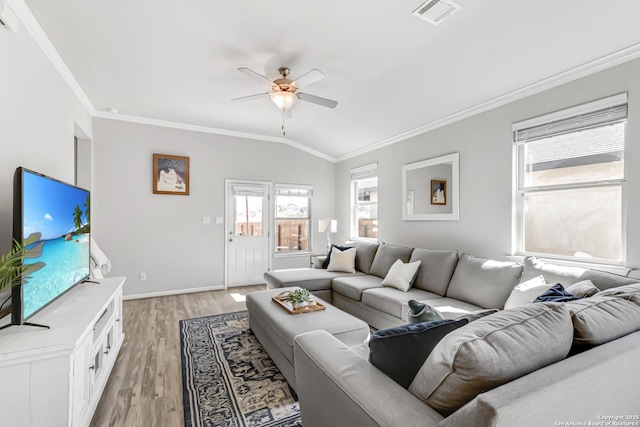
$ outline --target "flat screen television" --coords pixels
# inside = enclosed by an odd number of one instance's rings
[[[89,223],[90,193],[91,192],[19,166],[14,175],[13,239],[23,243],[27,252],[22,263],[32,265],[23,276],[22,284],[12,288],[12,307],[11,324],[33,324],[26,321],[76,285],[89,278],[90,270],[90,228]]]

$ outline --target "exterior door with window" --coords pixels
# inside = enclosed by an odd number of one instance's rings
[[[263,276],[269,268],[270,253],[269,248],[269,185],[264,183],[250,183],[239,181],[227,181],[227,213],[226,236],[226,252],[227,256],[225,282],[226,286],[239,286],[264,283]]]

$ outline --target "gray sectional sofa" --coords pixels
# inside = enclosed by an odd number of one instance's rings
[[[502,308],[516,284],[542,275],[547,283],[561,283],[566,286],[589,278],[601,291],[592,297],[565,303],[537,303],[500,311],[460,327],[439,341],[406,390],[369,362],[368,344],[347,346],[323,330],[313,331],[296,336],[294,340],[296,386],[305,427],[339,425],[380,426],[513,426],[605,425],[607,421],[628,423],[608,425],[640,425],[640,286],[635,279],[598,271],[556,266],[534,258],[526,258],[522,264],[478,258],[454,251],[411,248],[394,245],[357,242],[356,273],[330,272],[319,268],[273,271],[264,275],[269,288],[299,286],[309,289],[319,296],[377,328],[385,328],[407,323],[408,301],[412,298],[435,307],[449,318],[485,308]],[[406,262],[422,260],[411,290],[406,292],[380,285],[390,267],[398,259]]]

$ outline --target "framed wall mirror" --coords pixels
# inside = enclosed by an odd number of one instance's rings
[[[459,220],[459,152],[406,165],[402,166],[403,220]]]

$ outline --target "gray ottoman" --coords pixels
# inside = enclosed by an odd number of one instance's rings
[[[367,323],[315,297],[320,303],[326,306],[327,310],[291,315],[270,299],[284,291],[298,289],[298,287],[288,287],[251,293],[246,296],[246,304],[249,315],[249,321],[251,329],[291,386],[295,389],[295,378],[293,344],[293,338],[298,334],[321,329],[328,332],[347,345],[352,346],[364,343],[369,337],[369,327]]]

